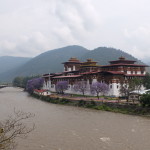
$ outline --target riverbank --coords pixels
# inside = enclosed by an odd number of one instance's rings
[[[150,116],[150,108],[140,106],[136,104],[134,104],[114,102],[98,101],[97,99],[97,101],[81,99],[80,100],[78,99],[75,100],[70,98],[56,97],[45,96],[34,94],[30,95],[33,97],[41,100],[44,101],[56,104],[60,104],[74,106],[87,108],[99,110],[114,112],[119,113],[135,115]]]
[[[59,150],[57,149],[66,150],[122,150],[120,149],[127,150],[149,150],[150,146],[149,140],[150,136],[149,128],[150,118],[131,115],[126,115],[119,113],[113,113],[105,111],[100,111],[92,109],[85,109],[81,107],[76,106],[70,106],[57,104],[53,104],[39,100],[29,96],[27,92],[23,92],[23,89],[15,88],[11,87],[7,87],[0,90],[0,109],[1,111],[0,116],[0,120],[4,120],[10,116],[14,110],[21,110],[24,112],[29,112],[36,115],[29,121],[23,123],[30,126],[33,122],[36,127],[34,131],[24,140],[19,140],[17,149],[15,150]]]

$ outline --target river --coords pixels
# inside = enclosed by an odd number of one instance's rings
[[[82,108],[78,107],[67,106],[49,103],[41,101],[31,97],[25,92],[21,89],[17,88],[13,88],[4,88],[0,90],[0,120],[7,118],[7,116],[12,114],[14,109],[19,110],[26,112],[30,112],[35,114],[35,116],[30,122],[34,122],[36,126],[35,130],[30,133],[26,139],[20,139],[18,145],[17,150],[150,150],[150,118],[137,116],[127,115],[121,114]]]

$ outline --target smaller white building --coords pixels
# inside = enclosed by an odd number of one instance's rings
[[[51,92],[45,89],[40,90],[36,89],[34,89],[34,93],[38,95],[41,95],[46,96],[51,95]]]
[[[131,92],[130,92],[129,96],[129,100],[140,100],[140,98],[143,94],[150,93],[150,89],[146,89],[148,90],[135,90]]]

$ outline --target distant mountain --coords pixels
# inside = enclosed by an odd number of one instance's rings
[[[127,59],[134,60],[138,62],[136,63],[143,64],[141,61],[127,53],[123,52],[123,51],[112,48],[102,47],[97,48],[93,50],[87,50],[86,48],[79,46],[73,45],[75,46],[69,46],[57,49],[51,50],[50,50],[37,56],[30,60],[26,63],[17,68],[15,68],[11,70],[0,74],[0,81],[12,81],[14,77],[19,76],[25,76],[40,75],[46,73],[50,73],[61,72],[63,71],[63,67],[62,62],[69,61],[67,60],[71,57],[76,57],[80,60],[82,61],[86,61],[86,59],[91,58],[96,61],[101,65],[104,65],[109,64],[109,61],[114,60],[116,60],[121,56],[125,57]]]
[[[13,69],[18,67],[24,64],[30,60],[32,58],[20,57],[6,56],[1,56],[0,59],[0,74]]]
[[[7,72],[7,73],[0,74],[0,80],[5,81],[10,81],[16,76],[29,76],[46,73],[59,72],[63,71],[63,67],[62,62],[68,61],[67,60],[71,57],[76,57],[78,58],[83,55],[87,53],[88,51],[88,50],[80,46],[73,45],[75,46],[69,46],[53,50],[51,50],[41,54],[27,62],[26,64],[22,65],[22,66]]]
[[[81,57],[81,60],[84,61],[89,58],[91,58],[95,61],[97,61],[99,65],[105,65],[109,64],[109,61],[116,60],[120,57],[122,56],[129,60],[134,60],[138,62],[136,63],[143,64],[141,61],[129,54],[121,50],[112,48],[103,47],[99,47],[95,49],[91,51],[90,51]]]

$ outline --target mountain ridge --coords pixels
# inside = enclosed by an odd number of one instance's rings
[[[31,58],[29,57],[22,57],[8,56],[0,56],[0,73],[3,73],[9,70],[13,69],[22,65],[29,61]]]
[[[0,74],[0,81],[5,81],[9,82],[13,80],[16,76],[30,76],[41,75],[45,73],[50,73],[61,72],[63,71],[63,67],[62,62],[65,62],[72,57],[76,57],[81,61],[86,61],[86,59],[91,58],[95,61],[98,61],[98,64],[101,65],[105,65],[109,63],[109,61],[116,60],[121,56],[126,57],[124,58],[129,59],[137,61],[138,64],[145,64],[139,60],[131,55],[121,50],[113,48],[103,47],[99,47],[93,50],[89,50],[81,46],[75,45],[70,45],[72,46],[68,46],[60,48],[47,51],[29,60],[24,64],[20,66],[7,71]]]
[[[144,64],[143,62],[132,56],[132,55],[125,52],[119,49],[112,48],[106,47],[99,47],[95,49],[91,51],[90,51],[85,55],[82,57],[81,58],[82,61],[86,61],[84,60],[87,59],[91,57],[93,60],[93,57],[95,61],[98,61],[98,64],[101,65],[108,65],[109,63],[109,61],[117,60],[118,58],[122,56],[126,58],[127,59],[135,60],[138,64]]]

